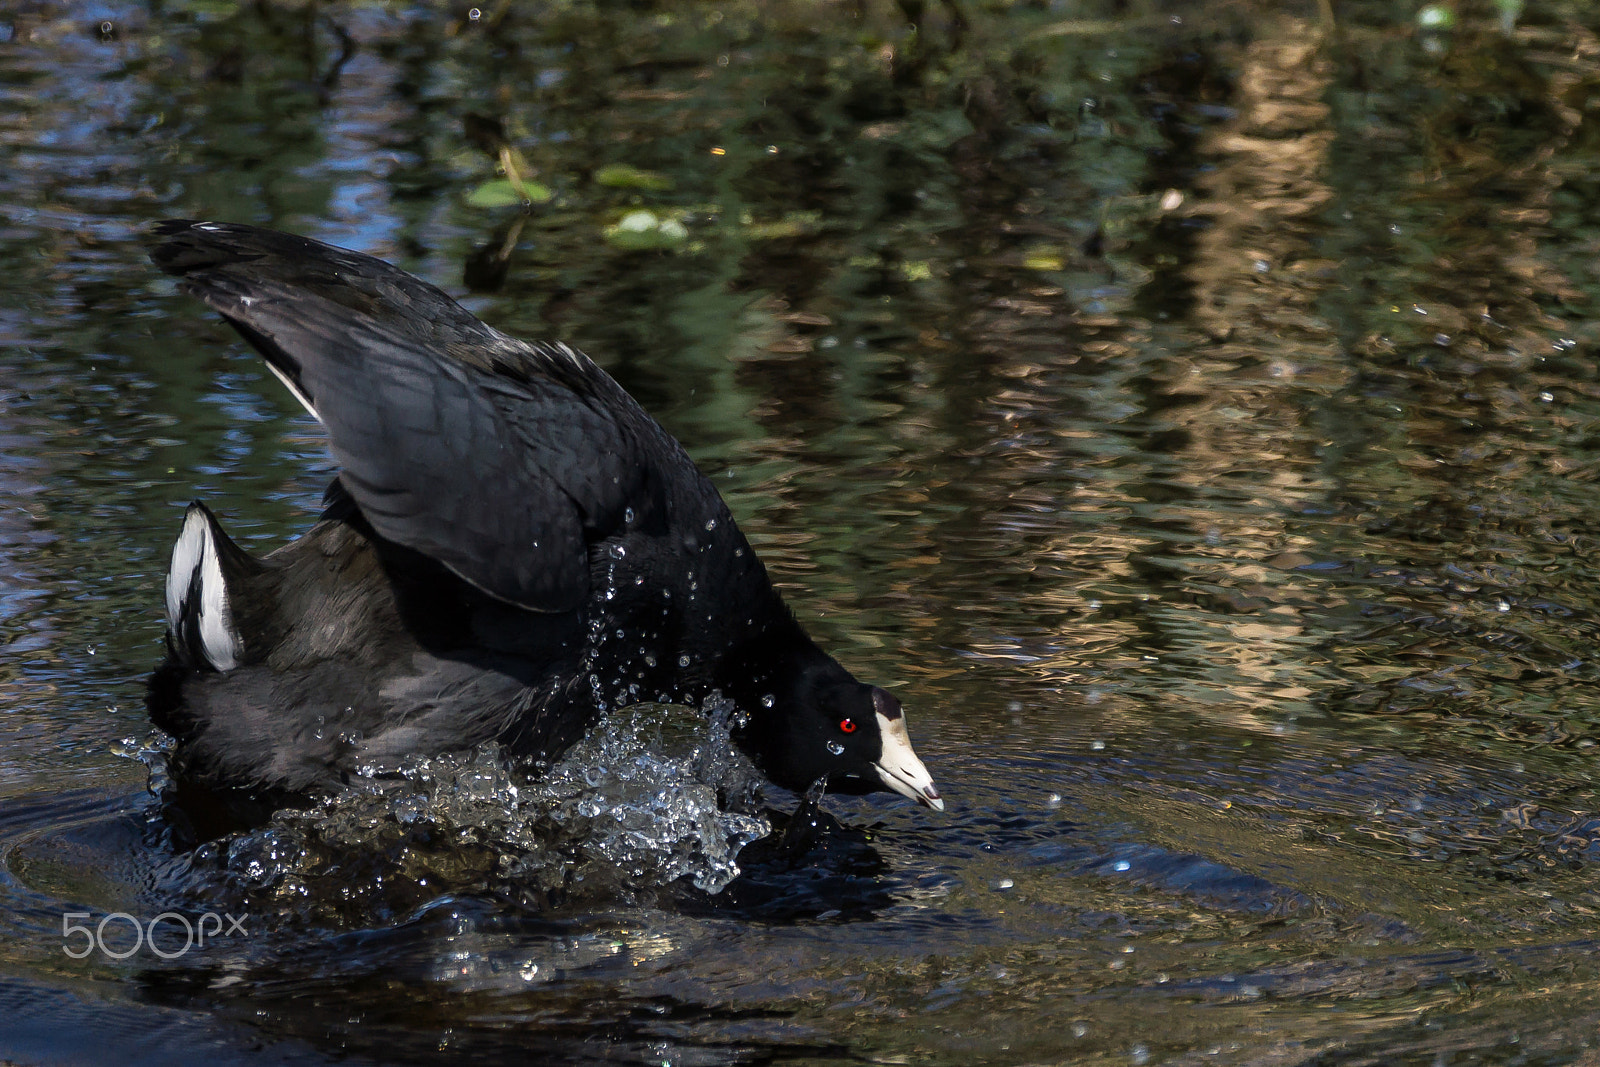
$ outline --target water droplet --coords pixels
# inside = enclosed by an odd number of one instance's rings
[[[764,707],[768,708],[772,708],[775,703],[774,695],[768,694],[761,697],[761,702]]]
[[[1091,743],[1091,749],[1095,751],[1102,751],[1106,748],[1104,741],[1096,740]]]
[[[624,522],[631,525],[635,520],[635,513],[633,508],[627,506],[624,513]]]
[[[687,668],[691,662],[691,658],[687,653],[679,655],[678,660],[678,666],[682,668]]]
[[[844,751],[844,745],[839,741],[830,739],[826,744],[828,751],[835,756],[842,755]]]
[[[1114,870],[1121,872],[1125,872],[1131,869],[1131,862],[1124,860],[1118,860],[1113,865]]]
[[[1074,1022],[1071,1027],[1071,1032],[1074,1037],[1081,1038],[1086,1036],[1089,1032],[1089,1028],[1086,1024],[1079,1022]]]
[[[704,528],[708,532],[715,531],[717,524],[717,519],[711,519],[706,521]]]
[[[999,890],[1008,890],[1014,887],[1014,881],[1010,878],[1001,878],[995,883],[995,887]]]
[[[620,544],[612,544],[609,548],[609,553],[612,558],[619,559],[626,557],[626,548]]]

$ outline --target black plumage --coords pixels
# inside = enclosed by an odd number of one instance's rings
[[[191,505],[167,582],[168,656],[149,687],[152,718],[178,739],[178,773],[204,787],[284,798],[332,788],[358,766],[500,741],[517,754],[552,759],[583,734],[603,709],[644,700],[697,704],[720,692],[744,713],[734,738],[771,779],[798,790],[825,776],[834,791],[893,789],[935,808],[943,804],[909,743],[898,702],[884,690],[860,683],[812,642],[787,609],[715,489],[676,442],[591,360],[566,346],[525,344],[484,325],[440,290],[376,259],[291,235],[239,225],[175,221],[159,224],[152,259],[235,326],[325,427],[341,473],[329,488],[322,517],[303,537],[257,561],[236,547],[204,505]]]

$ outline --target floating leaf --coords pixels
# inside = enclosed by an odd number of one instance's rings
[[[600,185],[616,188],[627,188],[651,191],[666,191],[673,187],[672,179],[659,173],[638,168],[625,164],[609,164],[598,169],[593,176]]]
[[[482,208],[496,208],[510,206],[519,206],[525,203],[545,203],[553,197],[552,190],[536,181],[522,181],[522,193],[510,180],[501,178],[484,182],[469,193],[466,200],[470,206]]]

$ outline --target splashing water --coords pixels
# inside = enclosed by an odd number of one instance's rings
[[[274,908],[321,917],[402,911],[450,892],[488,892],[543,906],[593,900],[638,901],[684,878],[704,892],[718,893],[741,873],[735,859],[744,846],[770,833],[768,820],[753,813],[760,775],[730,741],[733,708],[721,701],[708,701],[704,715],[672,706],[638,705],[605,715],[581,742],[544,773],[506,757],[498,746],[408,761],[396,768],[367,768],[347,788],[307,809],[280,811],[261,829],[201,845],[194,858],[221,871],[228,882]]]

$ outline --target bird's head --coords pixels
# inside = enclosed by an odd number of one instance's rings
[[[936,811],[945,808],[929,772],[912,748],[901,703],[884,689],[857,681],[831,661],[827,668],[805,671],[787,691],[762,694],[741,739],[770,778],[787,788],[802,792],[819,779],[826,778],[828,792],[852,794],[892,790]]]

